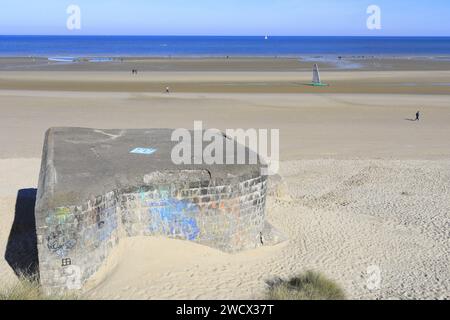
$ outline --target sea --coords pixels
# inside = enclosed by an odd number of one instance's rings
[[[450,58],[450,37],[312,37],[230,36],[0,36],[0,57],[46,57],[56,59],[70,59],[70,57],[95,57],[99,58],[118,57],[263,57],[333,56],[426,56],[446,59]]]

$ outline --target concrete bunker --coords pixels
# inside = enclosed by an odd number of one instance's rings
[[[263,164],[225,165],[175,165],[171,160],[171,151],[176,142],[171,141],[172,129],[101,130],[82,128],[52,128],[46,132],[37,197],[36,212],[40,281],[44,290],[49,293],[81,288],[100,267],[121,238],[127,237],[161,235],[173,238],[187,240],[228,252],[235,252],[278,242],[270,226],[264,221],[268,178],[260,174]]]

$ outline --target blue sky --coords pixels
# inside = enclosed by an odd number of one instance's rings
[[[312,0],[132,0],[11,0],[0,0],[0,34],[35,34],[58,35],[267,35],[328,35],[421,36],[450,36],[450,0],[444,0]],[[382,19],[382,30],[368,30],[366,26],[367,15],[366,10],[371,3],[381,7]],[[67,30],[66,23],[68,16],[65,9],[72,4],[77,4],[81,9],[81,30]]]

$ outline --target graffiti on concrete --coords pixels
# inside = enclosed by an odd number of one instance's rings
[[[197,205],[187,200],[181,200],[171,197],[171,193],[169,188],[162,187],[152,192],[148,193],[141,191],[140,196],[141,202],[144,207],[148,208],[148,216],[149,222],[148,231],[152,234],[161,234],[189,240],[196,240],[200,232],[195,216],[199,213],[199,209]]]
[[[57,220],[59,223],[60,224],[65,223],[68,218],[71,212],[69,208],[61,207],[63,208],[57,208],[55,212],[55,216]]]
[[[70,222],[70,219],[74,217],[71,215],[71,211],[69,208],[65,207],[60,207],[51,212],[49,212],[46,218],[46,223],[50,225],[62,225],[68,222]]]
[[[62,267],[66,267],[71,265],[72,263],[70,258],[64,258],[66,259],[62,259]]]
[[[75,247],[77,241],[73,238],[69,239],[62,233],[57,231],[50,233],[47,238],[47,246],[50,251],[56,254],[61,257],[65,256],[67,253]]]
[[[98,231],[98,241],[103,242],[110,239],[115,230],[117,230],[118,226],[117,218],[115,213],[115,208],[109,208],[105,210],[105,214],[108,218],[100,221],[97,223]]]
[[[165,199],[158,202],[156,202],[149,208],[150,222],[149,228],[151,233],[160,233],[183,238],[189,240],[195,240],[199,234],[199,229],[196,220],[192,215],[198,213],[198,209],[197,206],[185,200],[169,199]]]
[[[136,148],[132,150],[131,149],[130,153],[135,154],[139,154],[150,155],[154,154],[157,150],[158,149],[150,148]]]

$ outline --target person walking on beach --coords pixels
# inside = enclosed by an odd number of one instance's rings
[[[167,95],[169,92],[170,94],[170,89],[167,85],[166,90]]]
[[[415,121],[420,121],[420,111],[417,111],[416,113],[416,117]]]

